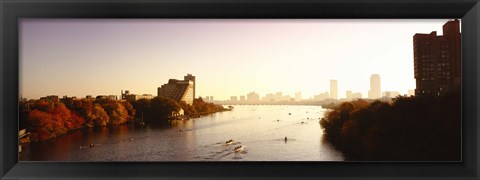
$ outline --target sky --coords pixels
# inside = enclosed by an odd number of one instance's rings
[[[281,92],[294,98],[295,92],[302,92],[302,98],[309,98],[330,90],[330,79],[338,80],[338,96],[343,99],[347,90],[362,93],[362,97],[367,97],[370,86],[370,76],[375,73],[381,76],[381,91],[397,91],[401,94],[407,94],[409,89],[415,89],[415,82],[413,70],[413,34],[418,33],[428,33],[435,31],[442,35],[442,27],[449,19],[412,19],[408,20],[390,19],[378,20],[354,19],[185,19],[21,19],[19,24],[20,30],[20,96],[29,99],[36,99],[49,95],[85,97],[87,95],[120,95],[122,89],[135,94],[151,94],[156,96],[158,87],[172,79],[181,79],[188,74],[196,75],[196,96],[214,96],[214,100],[226,100],[233,96],[245,95],[254,91],[262,97],[269,93]]]

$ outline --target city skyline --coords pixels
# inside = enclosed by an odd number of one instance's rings
[[[20,23],[20,93],[24,98],[35,99],[49,95],[85,97],[87,95],[119,95],[121,90],[129,90],[141,94],[156,94],[157,88],[171,79],[179,79],[188,73],[195,75],[198,83],[196,97],[214,96],[216,100],[228,100],[233,95],[241,96],[254,91],[260,94],[265,94],[281,91],[294,97],[295,92],[302,92],[303,100],[330,90],[330,80],[334,79],[338,81],[337,90],[339,99],[347,97],[345,91],[360,92],[365,98],[370,87],[369,78],[372,74],[380,74],[382,91],[396,91],[406,95],[410,89],[415,89],[415,80],[413,76],[413,34],[420,33],[441,32],[441,26],[448,20],[272,20],[68,20],[22,19]]]
[[[346,97],[338,98],[339,91],[338,93],[337,89],[338,81],[334,80],[335,79],[330,80],[330,91],[320,92],[313,96],[307,97],[302,97],[302,92],[296,92],[293,94],[285,94],[281,91],[270,92],[265,94],[259,94],[254,91],[248,93],[247,98],[242,101],[250,101],[248,97],[252,94],[256,94],[259,98],[258,99],[254,98],[253,102],[269,101],[273,100],[278,101],[292,101],[292,100],[297,102],[305,100],[321,101],[326,99],[343,100],[347,100],[361,98],[374,99],[385,98],[393,98],[399,95],[402,96],[409,96],[414,95],[414,89],[410,89],[405,93],[401,93],[397,91],[381,91],[381,76],[377,74],[372,74],[370,84],[370,88],[374,89],[374,92],[372,98],[370,94],[363,94],[359,92],[352,92],[352,90],[347,90],[344,92],[340,92],[340,94],[344,93]],[[242,98],[238,99],[238,97],[244,96],[244,93],[239,95],[231,95],[227,101],[241,101]],[[232,100],[235,98],[237,100]]]

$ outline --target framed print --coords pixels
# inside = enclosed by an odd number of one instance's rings
[[[1,179],[100,178],[128,179],[163,178],[311,178],[342,179],[356,178],[439,179],[478,179],[478,115],[479,1],[428,1],[416,2],[406,1],[303,1],[299,2],[281,1],[178,1],[99,1],[6,1],[1,4],[2,13],[1,110]]]

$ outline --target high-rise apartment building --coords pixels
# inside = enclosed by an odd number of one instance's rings
[[[380,81],[381,83],[380,76],[377,74],[372,74],[370,78],[370,89],[368,93],[368,97],[371,99],[376,99],[381,98],[381,86]]]
[[[434,31],[429,34],[422,34],[418,33],[413,36],[414,54],[414,76],[416,80],[416,84],[415,95],[430,95],[439,96],[449,92],[460,92],[461,72],[461,42],[460,23],[458,19],[448,21],[444,26],[443,24],[443,35],[438,36],[436,31]]]
[[[191,74],[186,74],[188,75],[184,76],[184,80],[186,81],[188,80],[193,81],[193,98],[196,98],[196,80],[195,76],[194,76]]]
[[[338,84],[337,80],[330,80],[330,98],[334,99],[338,99]]]
[[[190,74],[189,74],[182,80],[170,79],[167,84],[165,84],[160,87],[158,87],[158,92],[157,90],[158,96],[160,96],[167,97],[175,100],[178,102],[184,101],[188,104],[193,104],[193,100],[195,96],[194,94],[195,92],[195,77]]]

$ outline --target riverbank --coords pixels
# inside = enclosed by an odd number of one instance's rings
[[[320,122],[322,128],[325,134],[324,138],[345,154],[347,160],[364,161],[459,161],[461,156],[461,106],[460,102],[461,98],[460,94],[449,94],[442,97],[400,97],[393,99],[391,103],[378,101],[373,102],[369,102],[362,100],[342,103],[327,112]]]
[[[174,100],[163,97],[157,97],[150,99],[141,99],[132,101],[101,99],[82,99],[64,98],[60,100],[55,100],[44,99],[27,101],[23,100],[19,102],[20,116],[20,129],[25,129],[29,132],[28,141],[22,138],[21,142],[31,142],[43,141],[59,137],[73,131],[87,128],[136,123],[140,120],[142,124],[149,123],[165,123],[169,120],[179,116],[190,117],[197,117],[213,113],[227,111],[228,109],[222,106],[204,102],[202,99],[194,99],[194,103],[190,105],[183,102],[178,103]]]
[[[200,117],[216,113],[228,111],[232,111],[234,109],[230,109],[224,108],[226,109],[217,110],[213,112],[209,112],[199,113],[192,115],[188,116],[188,119],[193,118],[200,118]]]
[[[72,132],[68,134],[48,141],[31,143],[23,147],[22,156],[19,156],[19,161],[90,161],[118,162],[133,161],[139,162],[192,161],[223,161],[343,161],[343,155],[329,143],[321,139],[322,135],[320,127],[317,123],[318,119],[313,117],[321,117],[324,111],[319,106],[235,106],[232,111],[226,111],[203,116],[197,119],[173,121],[169,124],[124,125],[90,128]],[[243,153],[235,153],[233,149],[237,144],[230,146],[225,146],[225,141],[230,139],[247,147]],[[289,137],[288,142],[284,141],[285,136]],[[91,148],[89,144],[95,144]]]

